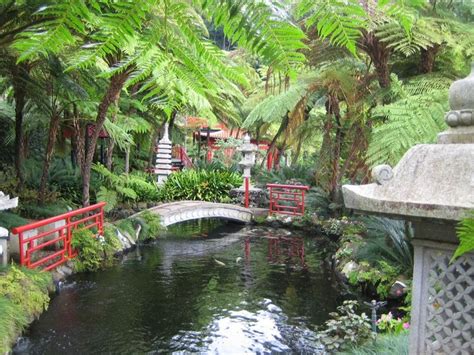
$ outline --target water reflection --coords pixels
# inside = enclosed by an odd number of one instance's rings
[[[139,255],[129,254],[121,265],[98,273],[77,275],[68,280],[69,287],[54,299],[49,308],[31,328],[24,339],[16,345],[15,353],[49,354],[60,353],[158,353],[167,352],[259,353],[317,352],[321,350],[315,339],[314,327],[323,323],[338,304],[338,291],[331,285],[332,273],[324,268],[314,240],[282,230],[269,228],[252,228],[212,221],[202,221],[200,229],[198,223],[182,225],[158,240],[155,244],[141,247]]]

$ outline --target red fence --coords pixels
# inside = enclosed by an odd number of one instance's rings
[[[30,268],[35,268],[39,267],[46,271],[50,270],[64,263],[71,258],[75,257],[77,254],[72,248],[71,244],[72,238],[72,232],[77,229],[92,229],[97,235],[103,233],[104,214],[103,208],[107,204],[103,202],[97,204],[76,210],[60,215],[23,226],[17,227],[12,229],[12,233],[18,235],[19,243],[20,265]]]
[[[293,215],[297,215],[299,216],[304,215],[305,209],[305,192],[309,190],[309,186],[297,185],[266,184],[269,189],[270,201],[270,215],[274,214]]]
[[[183,164],[184,167],[188,168],[192,168],[193,164],[191,160],[187,154],[186,150],[183,146],[179,145],[174,145],[172,149],[172,154],[173,158],[176,158],[181,160]]]

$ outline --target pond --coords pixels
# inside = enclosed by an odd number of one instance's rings
[[[310,238],[282,229],[239,225],[221,220],[201,220],[182,224],[172,228],[156,242],[143,246],[128,254],[119,265],[96,273],[74,275],[67,280],[60,293],[53,298],[49,308],[18,342],[13,352],[19,354],[88,353],[153,353],[189,351],[220,353],[317,353],[322,351],[315,340],[315,330],[342,301],[332,272],[323,262],[321,238]]]

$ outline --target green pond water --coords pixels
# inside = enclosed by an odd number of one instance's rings
[[[322,261],[321,240],[281,229],[238,225],[219,220],[202,220],[182,224],[174,227],[152,244],[142,246],[128,254],[120,264],[101,272],[76,275],[66,280],[60,293],[53,298],[49,308],[30,328],[15,346],[14,354],[114,354],[191,352],[233,354],[254,353],[317,353],[322,351],[315,339],[315,331],[342,302],[333,274]]]

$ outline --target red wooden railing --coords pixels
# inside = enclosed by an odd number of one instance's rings
[[[266,184],[269,189],[270,203],[269,211],[270,215],[274,214],[291,215],[297,215],[299,216],[304,215],[305,209],[305,192],[309,190],[309,186],[297,185]]]
[[[77,229],[93,229],[96,235],[103,235],[103,230],[105,201],[97,204],[69,212],[53,217],[18,227],[12,229],[12,233],[18,235],[19,241],[20,264],[28,268],[42,268],[43,271],[48,271],[64,263],[78,254],[71,246],[73,231]],[[57,222],[63,222],[64,224],[40,232],[41,228]],[[37,234],[32,234],[36,230]]]
[[[183,164],[184,167],[188,168],[192,168],[193,164],[191,160],[187,154],[186,150],[183,146],[179,145],[174,145],[173,148],[173,157],[174,157],[181,160]]]

